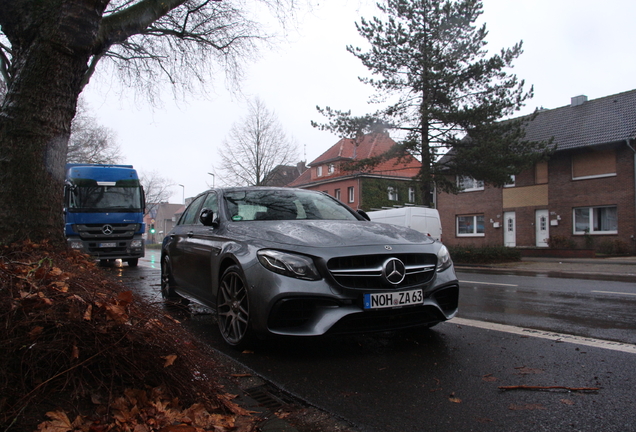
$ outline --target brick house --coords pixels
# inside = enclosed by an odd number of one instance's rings
[[[304,172],[307,170],[304,162],[298,162],[295,166],[287,165],[278,165],[266,175],[262,183],[263,186],[284,186],[290,183],[300,176]]]
[[[355,209],[369,210],[373,208],[390,207],[397,205],[414,204],[422,204],[421,186],[413,180],[419,171],[421,164],[417,159],[410,157],[404,160],[390,159],[367,171],[349,171],[344,169],[346,164],[382,154],[396,144],[387,133],[372,133],[364,136],[359,140],[343,138],[321,155],[309,164],[309,168],[295,180],[286,186],[297,187],[325,192]]]
[[[634,253],[636,249],[636,115],[636,90],[588,101],[586,96],[573,97],[570,105],[550,110],[542,110],[526,128],[526,140],[546,140],[553,137],[557,148],[549,161],[537,164],[533,169],[520,173],[511,184],[501,188],[486,186],[482,182],[467,178],[456,179],[465,190],[456,195],[442,193],[438,195],[437,205],[445,232],[445,243],[451,246],[467,246],[503,245],[520,248],[586,248],[607,253]]]

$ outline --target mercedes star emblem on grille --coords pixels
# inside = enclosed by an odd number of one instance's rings
[[[388,282],[394,285],[401,283],[404,279],[406,274],[406,269],[404,263],[400,260],[396,258],[391,258],[384,263],[383,268],[383,275]]]
[[[112,226],[108,224],[107,224],[102,227],[102,231],[104,235],[110,235],[112,234],[114,230]]]

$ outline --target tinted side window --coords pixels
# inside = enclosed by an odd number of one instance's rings
[[[199,210],[204,199],[207,195],[202,195],[193,201],[188,207],[179,221],[179,225],[185,225],[200,224],[200,221],[198,219],[199,214]]]

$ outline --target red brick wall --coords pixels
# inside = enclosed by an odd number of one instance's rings
[[[479,191],[463,192],[457,195],[445,194],[438,194],[437,201],[437,208],[440,215],[443,233],[443,242],[449,245],[474,246],[482,246],[496,244],[503,244],[503,231],[501,227],[503,220],[502,197],[502,189],[487,187],[483,190]],[[456,233],[456,215],[483,214],[485,223],[485,235],[474,237],[459,237]],[[489,221],[500,222],[500,228],[494,228],[494,224]]]
[[[503,210],[516,212],[516,247],[535,247],[535,210],[548,208],[551,221],[560,218],[557,226],[550,226],[550,236],[559,235],[572,239],[581,247],[585,246],[585,236],[573,234],[573,208],[589,206],[616,205],[618,210],[618,235],[592,235],[596,246],[603,242],[619,240],[636,252],[636,243],[633,239],[636,235],[634,176],[634,153],[624,144],[620,144],[615,147],[616,155],[616,176],[581,180],[572,180],[571,156],[576,152],[562,151],[553,156],[548,165],[548,206],[523,206],[503,209],[503,189],[487,187],[484,191],[466,192],[457,195],[439,194],[437,198],[437,205],[442,222],[444,243],[453,246],[466,246],[503,245],[503,228],[494,228],[490,220],[503,224]],[[485,214],[485,237],[457,237],[455,224],[456,216],[465,214]],[[534,186],[534,168],[516,176],[515,187]]]
[[[334,181],[320,185],[307,186],[306,189],[314,190],[323,192],[327,192],[330,196],[335,197],[335,190],[340,189],[341,196],[340,198],[341,202],[349,206],[356,211],[359,207],[360,193],[359,179],[355,178],[351,178],[337,181]],[[353,203],[349,202],[348,189],[350,187],[354,187],[355,198]]]
[[[624,144],[616,147],[616,176],[579,180],[572,180],[571,161],[571,156],[574,152],[569,152],[561,157],[551,159],[549,167],[549,174],[550,182],[549,197],[550,211],[561,217],[558,227],[551,227],[551,235],[555,234],[572,237],[580,246],[584,245],[583,235],[573,235],[573,208],[577,207],[611,205],[616,205],[618,213],[618,235],[592,235],[596,243],[606,240],[620,240],[634,247],[632,235],[636,235],[634,191],[634,153]]]

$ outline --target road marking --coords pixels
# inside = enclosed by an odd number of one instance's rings
[[[503,332],[532,337],[547,339],[557,342],[564,342],[593,347],[629,353],[636,354],[636,345],[618,342],[558,333],[526,328],[474,320],[459,318],[456,317],[446,322],[462,325]]]
[[[503,286],[514,287],[518,287],[518,285],[514,284],[495,283],[491,282],[468,281],[466,281],[460,280],[459,282],[462,283],[468,283],[479,284],[490,285]]]
[[[624,295],[629,295],[636,296],[636,293],[618,292],[607,291],[597,290],[593,290],[590,292],[595,293],[611,294]]]

